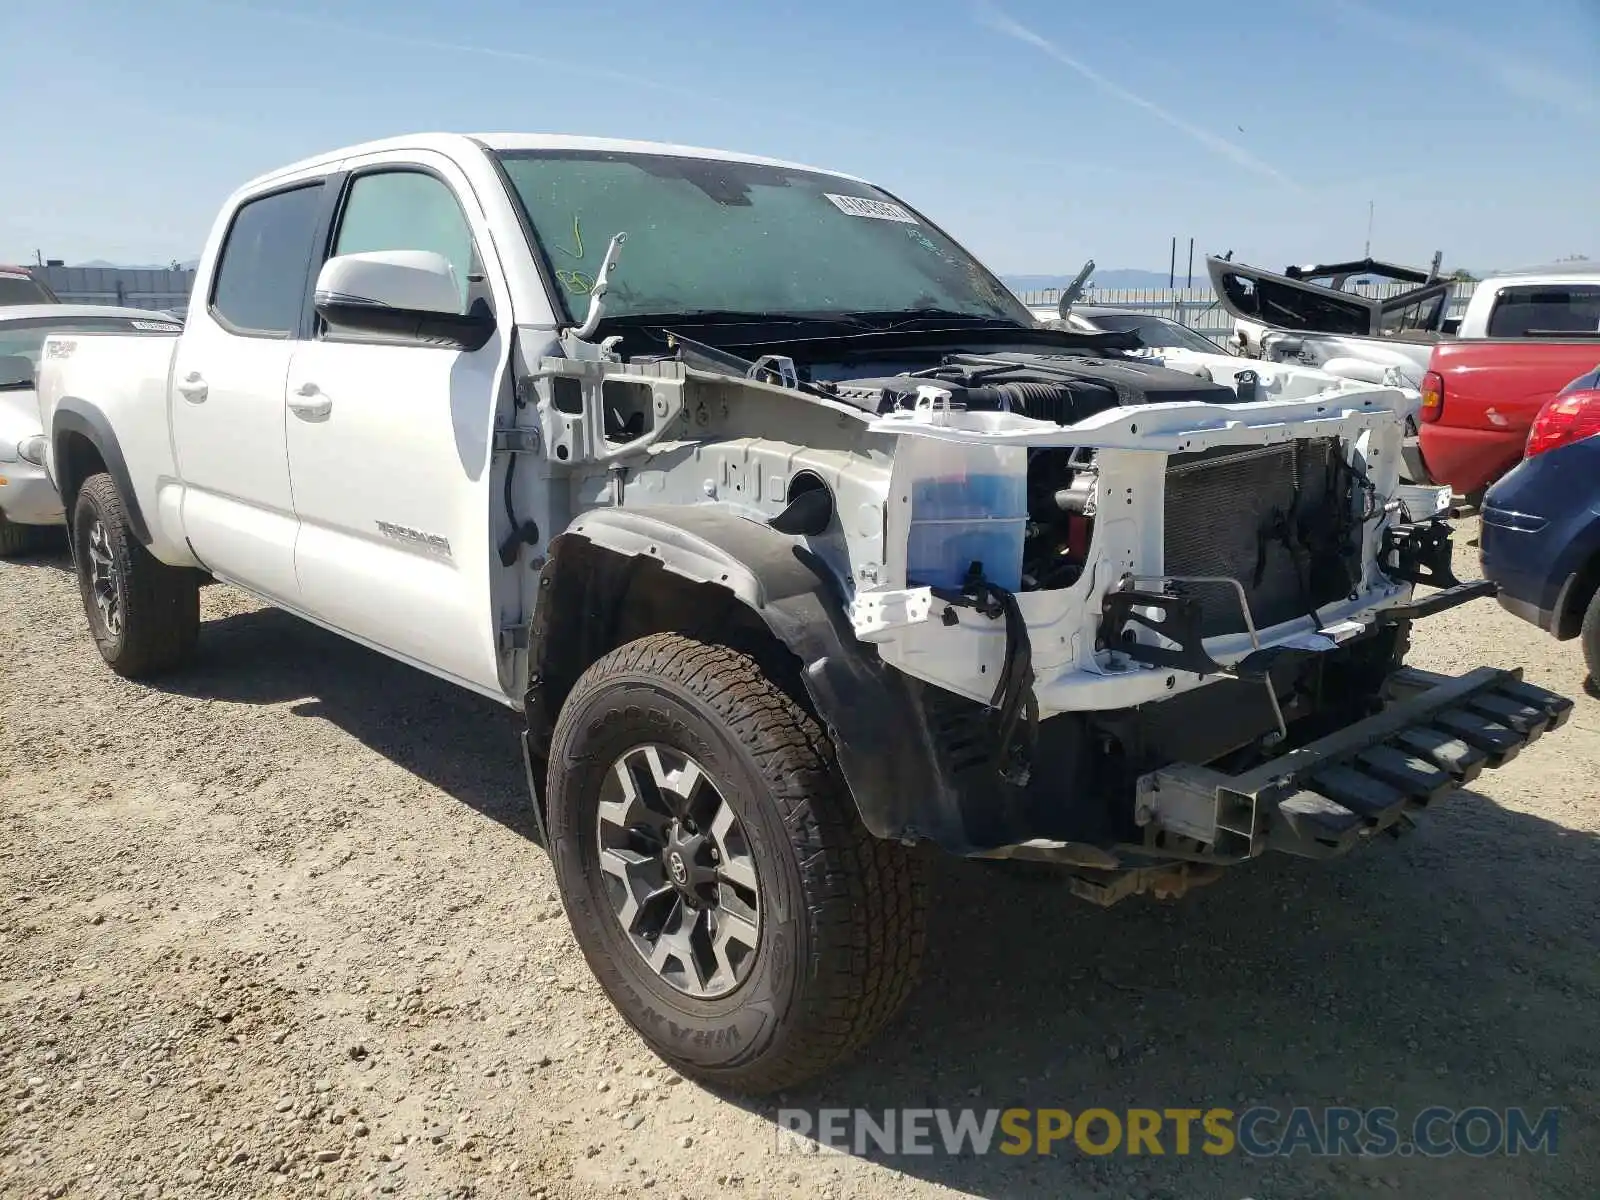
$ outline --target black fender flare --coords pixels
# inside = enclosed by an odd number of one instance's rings
[[[693,584],[730,592],[796,657],[807,696],[831,735],[838,763],[866,829],[877,837],[910,841],[926,837],[955,850],[969,846],[959,795],[942,767],[921,696],[923,684],[882,663],[874,649],[856,639],[834,578],[800,538],[776,532],[764,524],[716,505],[602,509],[585,515],[551,543],[540,581],[540,600],[529,627],[527,708],[532,754],[554,726],[555,712],[572,680],[547,679],[544,671],[553,647],[582,637],[573,627],[606,598],[625,590],[634,570],[661,569]],[[579,547],[600,547],[617,567],[577,587],[561,578]],[[599,656],[597,647],[578,656],[585,666]]]
[[[98,407],[88,401],[73,397],[64,397],[58,404],[52,418],[51,441],[57,486],[70,523],[72,507],[83,479],[70,477],[67,473],[68,456],[65,449],[68,434],[76,434],[87,439],[97,452],[116,485],[123,501],[131,530],[141,544],[148,547],[152,539],[137,499],[126,463],[110,421]]]

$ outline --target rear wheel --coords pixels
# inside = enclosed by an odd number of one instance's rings
[[[120,675],[135,679],[180,665],[192,655],[198,637],[199,613],[197,577],[193,571],[169,566],[154,558],[131,531],[125,505],[110,475],[101,473],[84,481],[74,505],[71,529],[73,556],[89,626],[103,659]]]
[[[818,722],[746,653],[669,634],[644,638],[613,651],[585,672],[561,710],[552,743],[548,814],[556,870],[575,935],[593,972],[615,1005],[657,1053],[682,1071],[709,1083],[754,1093],[780,1089],[810,1078],[861,1047],[895,1014],[914,983],[925,940],[927,888],[923,857],[905,846],[875,840],[862,828]]]

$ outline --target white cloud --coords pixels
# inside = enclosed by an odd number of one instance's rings
[[[1425,53],[1432,62],[1464,65],[1478,69],[1510,95],[1539,103],[1566,114],[1600,121],[1600,93],[1580,81],[1554,72],[1547,64],[1532,62],[1507,53],[1465,34],[1433,22],[1426,23],[1376,10],[1357,0],[1320,0],[1318,7],[1346,25],[1376,34],[1395,44]]]
[[[1058,45],[988,4],[981,4],[977,11],[979,21],[995,31],[1034,48],[1080,75],[1108,94],[1172,127],[1219,156],[1275,182],[1299,190],[1299,185],[1279,170],[1232,141],[1199,127],[1155,102],[1113,81],[1088,64],[1062,50]]]

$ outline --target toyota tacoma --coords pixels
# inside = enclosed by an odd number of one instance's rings
[[[1135,335],[1042,327],[994,275],[911,205],[864,180],[767,159],[645,143],[530,135],[427,135],[339,150],[252,181],[227,201],[210,235],[181,334],[51,336],[37,381],[50,470],[64,501],[89,629],[110,668],[131,678],[177,668],[196,650],[201,584],[216,578],[520,713],[530,797],[579,946],[612,1002],[660,1055],[694,1077],[753,1093],[784,1088],[836,1064],[884,1026],[908,993],[925,946],[927,845],[956,855],[1052,863],[1075,892],[1102,905],[1139,892],[1169,898],[1272,850],[1321,859],[1411,824],[1422,807],[1567,719],[1571,702],[1493,668],[1448,678],[1402,667],[1410,622],[1493,591],[1450,576],[1450,534],[1429,494],[1397,483],[1407,394],[1286,364],[1145,359]]]

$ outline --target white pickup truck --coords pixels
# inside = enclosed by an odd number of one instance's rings
[[[50,470],[66,504],[87,619],[105,661],[128,677],[179,667],[198,644],[198,586],[216,577],[393,657],[501,701],[523,716],[530,795],[580,947],[612,1001],[659,1054],[696,1077],[750,1091],[779,1089],[820,1071],[869,1039],[906,997],[925,947],[925,842],[959,855],[1053,862],[1076,893],[1103,904],[1140,891],[1169,897],[1270,850],[1323,858],[1410,823],[1417,809],[1566,720],[1571,702],[1487,667],[1453,679],[1401,668],[1409,622],[1493,590],[1449,576],[1449,530],[1395,480],[1407,397],[1397,390],[1218,356],[1179,371],[1137,358],[1124,335],[1041,328],[991,273],[918,212],[866,181],[769,160],[662,145],[557,137],[425,135],[338,151],[252,181],[226,203],[209,239],[180,336],[52,336],[37,381]]]

